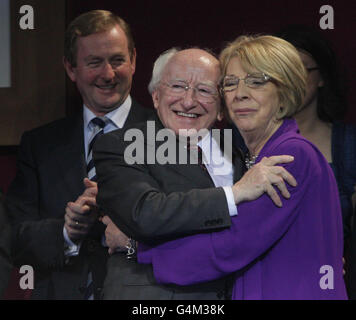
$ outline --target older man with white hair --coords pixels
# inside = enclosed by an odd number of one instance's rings
[[[280,199],[271,184],[276,184],[283,196],[288,197],[284,180],[295,186],[295,180],[286,170],[274,164],[292,161],[292,157],[284,156],[273,157],[263,160],[261,164],[250,170],[248,176],[240,180],[244,172],[244,164],[242,154],[237,150],[232,150],[230,158],[225,160],[233,165],[231,170],[221,175],[214,174],[216,163],[207,161],[211,153],[221,153],[220,145],[210,131],[216,120],[222,118],[222,113],[218,88],[220,69],[218,60],[211,54],[204,50],[198,49],[179,50],[171,49],[161,55],[155,63],[151,82],[149,88],[157,114],[146,122],[136,125],[134,130],[141,130],[142,134],[136,137],[142,147],[142,158],[135,163],[129,163],[126,150],[133,142],[126,139],[128,130],[112,132],[102,137],[94,147],[94,157],[97,173],[99,191],[97,197],[98,204],[108,216],[103,219],[108,223],[107,242],[113,252],[118,245],[129,247],[129,253],[133,253],[134,249],[132,238],[140,242],[138,250],[145,250],[144,244],[154,244],[191,234],[211,231],[231,227],[231,216],[238,214],[236,204],[242,201],[255,199],[267,191],[275,203],[280,206]],[[225,278],[202,284],[182,287],[169,285],[165,286],[157,284],[154,278],[151,266],[137,264],[133,255],[116,252],[109,260],[107,277],[103,288],[104,299],[224,299],[229,297],[228,286],[229,281]],[[157,153],[166,141],[147,139],[149,132],[148,123],[154,123],[155,136],[166,127],[177,138],[184,132],[191,138],[192,133],[205,130],[206,134],[198,139],[194,146],[187,144],[188,154],[192,147],[198,149],[203,158],[196,163],[180,163],[182,149],[180,139],[175,140],[175,163],[152,163],[147,160],[150,152]]]

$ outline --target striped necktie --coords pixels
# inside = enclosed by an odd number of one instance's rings
[[[97,117],[93,119],[92,118],[91,122],[93,126],[93,132],[90,138],[88,147],[87,164],[87,170],[88,178],[93,181],[97,180],[92,151],[93,146],[98,137],[102,135],[104,133],[104,129],[107,124],[108,124],[109,120],[108,118],[104,117]]]
[[[104,128],[109,123],[109,119],[105,117],[96,117],[91,120],[93,127],[93,131],[91,136],[89,140],[87,160],[87,170],[88,178],[93,181],[97,180],[92,150],[94,144],[98,137],[104,134]],[[87,286],[84,293],[84,300],[94,300],[94,286],[91,272],[89,272],[88,277]]]

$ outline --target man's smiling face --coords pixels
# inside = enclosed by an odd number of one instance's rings
[[[209,129],[217,119],[221,120],[220,111],[220,100],[217,89],[220,73],[219,63],[216,58],[205,51],[198,49],[187,49],[179,52],[173,56],[164,69],[160,83],[156,89],[152,94],[153,101],[159,117],[165,127],[171,129],[177,134],[179,134],[179,129],[194,129],[198,131],[205,128]],[[210,97],[204,97],[206,90],[215,90],[216,94]],[[174,92],[176,87],[185,87],[189,85],[189,89],[183,90],[178,94]]]
[[[113,110],[123,103],[130,91],[132,82],[132,77],[135,71],[135,64],[136,56],[135,51],[131,58],[128,49],[128,44],[126,35],[120,26],[116,25],[107,31],[97,33],[84,37],[78,37],[76,44],[76,66],[72,66],[67,62],[64,63],[69,77],[75,82],[86,106],[97,115],[102,115]]]

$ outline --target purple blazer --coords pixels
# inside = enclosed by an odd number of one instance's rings
[[[180,285],[188,285],[212,280],[234,273],[233,299],[347,299],[342,270],[343,241],[342,220],[338,190],[332,170],[323,156],[315,146],[298,134],[298,129],[294,120],[287,119],[264,146],[257,160],[274,155],[292,155],[296,158],[292,163],[283,165],[296,179],[298,183],[297,187],[287,186],[292,198],[287,200],[281,197],[283,204],[282,208],[278,208],[266,194],[254,201],[241,203],[237,206],[238,215],[232,218],[231,228],[218,232],[194,235],[171,241],[155,247],[149,247],[139,244],[138,263],[152,264],[156,280],[160,283],[172,283]]]

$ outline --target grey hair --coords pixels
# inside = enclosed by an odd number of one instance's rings
[[[173,48],[167,50],[162,53],[156,60],[153,67],[152,76],[148,86],[148,90],[151,95],[156,89],[161,79],[164,70],[167,64],[174,55],[180,51],[180,49],[178,48],[173,47]]]

